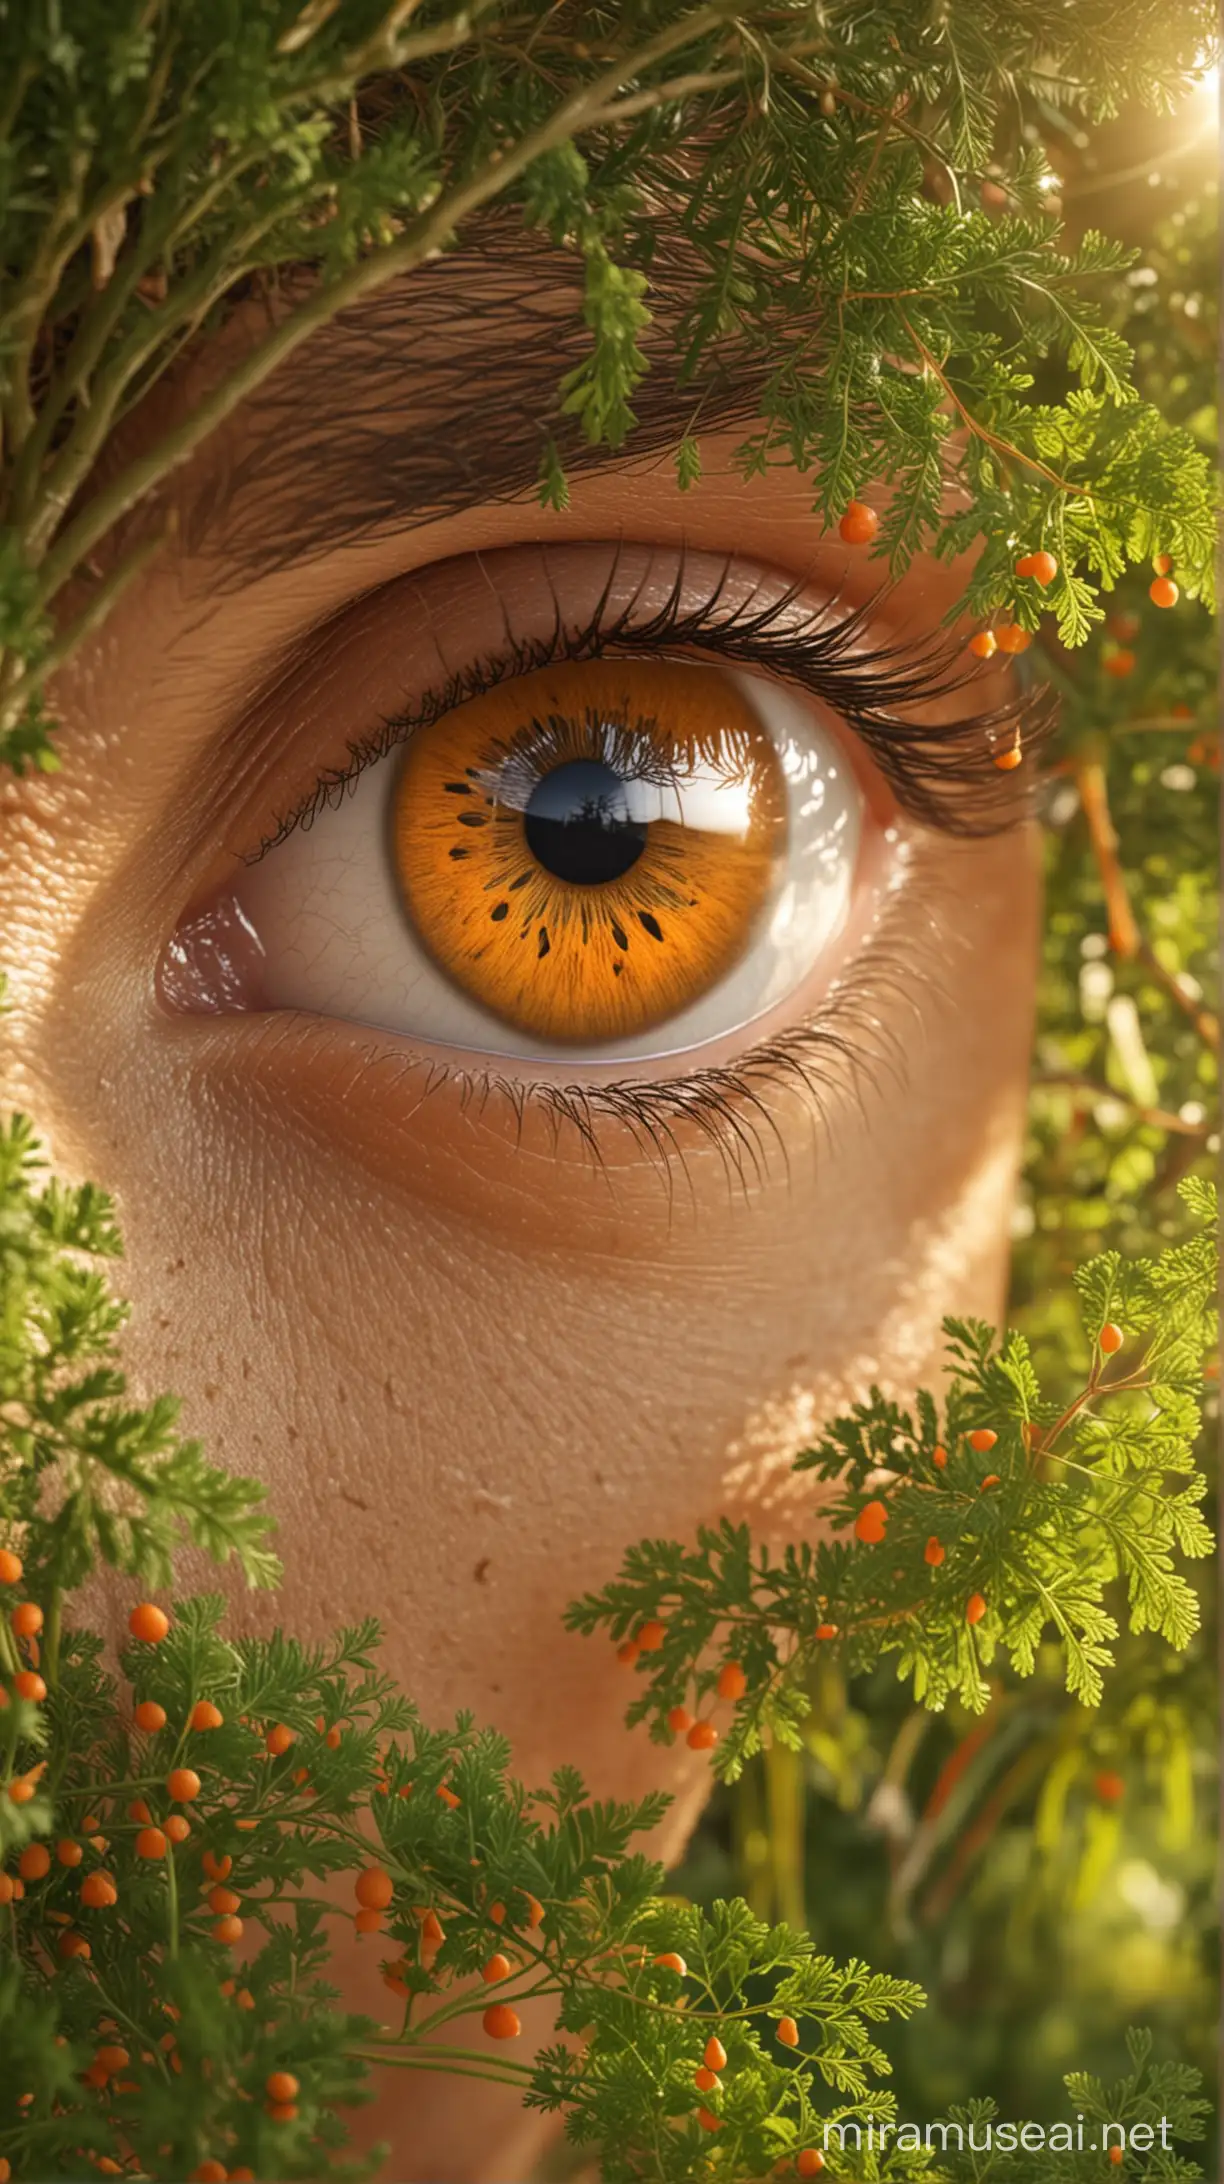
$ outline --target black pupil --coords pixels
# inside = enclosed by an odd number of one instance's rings
[[[629,816],[626,783],[611,767],[593,760],[575,760],[555,768],[537,784],[524,815],[526,842],[536,860],[555,877],[576,885],[595,886],[614,881],[628,871],[641,855],[647,841],[647,826]]]

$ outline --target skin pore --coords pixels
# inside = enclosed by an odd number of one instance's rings
[[[383,1618],[386,1666],[435,1720],[466,1706],[505,1732],[528,1782],[573,1762],[599,1795],[636,1796],[660,1782],[677,1795],[656,1851],[678,1855],[709,1785],[706,1761],[623,1730],[629,1677],[608,1650],[562,1632],[564,1603],[610,1577],[632,1539],[680,1534],[726,1510],[778,1531],[811,1523],[811,1487],[788,1480],[789,1461],[824,1419],[879,1385],[902,1398],[938,1372],[943,1314],[999,1312],[1022,1121],[1036,958],[1037,860],[1028,828],[968,840],[907,819],[876,763],[841,729],[877,846],[892,826],[904,852],[876,900],[859,891],[842,946],[757,1024],[729,1027],[699,1053],[627,1063],[428,1053],[410,1035],[300,1011],[171,1007],[159,969],[183,917],[249,870],[244,862],[321,776],[440,669],[461,672],[515,628],[547,627],[560,598],[589,601],[595,567],[659,588],[734,558],[740,589],[869,602],[879,573],[811,518],[809,482],[784,465],[747,484],[732,469],[738,397],[702,433],[703,481],[685,497],[653,445],[578,463],[564,514],[536,505],[527,391],[499,410],[499,374],[514,375],[540,328],[523,296],[463,321],[463,286],[447,271],[449,385],[481,390],[481,422],[451,424],[452,472],[431,476],[400,520],[370,497],[414,443],[437,465],[438,394],[424,337],[404,380],[376,398],[350,358],[347,383],[365,427],[344,488],[318,372],[277,390],[275,411],[242,415],[175,486],[180,534],[59,684],[61,775],[3,784],[0,908],[8,998],[0,1092],[35,1116],[58,1165],[114,1191],[125,1238],[133,1382],[183,1396],[183,1425],[229,1467],[266,1478],[287,1575],[277,1596],[238,1596],[232,1626],[318,1638],[360,1610]],[[367,2133],[393,2139],[392,2175],[503,2179],[525,2172],[542,2131],[500,2090],[392,2084]],[[820,1025],[801,1077],[761,1069],[726,1118],[675,1110],[657,1140],[595,1099],[580,1127],[537,1089],[673,1082],[694,1068],[749,1068],[755,1045]],[[920,563],[878,611],[889,628],[931,632],[962,585],[961,571]],[[351,2006],[380,2014],[379,1942],[357,1945],[337,1925],[337,1977]],[[193,363],[158,402],[160,418],[190,402],[239,329]],[[112,1631],[131,1603],[121,1584],[90,1603]],[[488,1069],[517,1089],[484,1092]]]

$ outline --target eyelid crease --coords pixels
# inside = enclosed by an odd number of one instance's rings
[[[672,586],[663,604],[640,621],[635,615],[649,566],[627,604],[608,614],[622,549],[618,546],[600,597],[585,622],[568,628],[552,577],[554,625],[546,637],[516,639],[507,622],[504,650],[472,663],[422,695],[412,710],[385,719],[369,738],[349,743],[350,765],[325,771],[312,790],[243,861],[253,865],[296,829],[339,802],[368,766],[458,706],[513,678],[566,661],[594,660],[606,654],[665,657],[685,646],[737,666],[758,666],[821,700],[861,739],[907,814],[941,833],[970,840],[1004,832],[1034,814],[1041,781],[1034,767],[1023,784],[994,765],[994,752],[1022,741],[1027,758],[1046,745],[1056,726],[1057,700],[1042,686],[1019,687],[1000,703],[941,722],[905,718],[907,710],[939,704],[983,679],[980,665],[967,663],[962,641],[942,630],[866,645],[875,613],[895,588],[883,583],[870,598],[834,620],[841,593],[791,619],[805,586],[799,580],[761,606],[754,593],[724,612],[721,603],[737,560],[727,554],[719,579],[698,606],[682,605],[687,563],[682,549]]]

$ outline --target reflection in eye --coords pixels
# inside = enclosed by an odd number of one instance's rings
[[[343,1017],[454,1047],[529,1056],[581,1051],[599,1058],[672,1052],[723,1036],[785,998],[806,976],[848,916],[863,800],[839,741],[810,703],[761,676],[679,660],[605,658],[527,673],[449,711],[361,774],[349,795],[272,848],[239,885],[240,914],[262,947],[264,1005]]]

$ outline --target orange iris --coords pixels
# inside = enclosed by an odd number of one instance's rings
[[[458,707],[413,736],[395,792],[392,833],[395,871],[406,909],[434,960],[478,1003],[522,1031],[554,1044],[627,1039],[685,1010],[733,966],[752,936],[787,844],[786,785],[778,750],[738,683],[716,668],[680,662],[607,659],[535,671]]]

